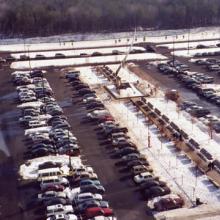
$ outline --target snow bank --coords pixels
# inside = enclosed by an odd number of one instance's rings
[[[60,67],[67,66],[72,66],[83,65],[88,64],[86,65],[93,64],[98,64],[116,62],[120,62],[124,59],[125,55],[112,55],[108,56],[93,57],[73,58],[62,59],[42,60],[36,60],[28,61],[13,62],[10,67],[13,69],[21,69],[19,70],[25,69],[32,68],[40,68],[54,66]],[[157,60],[166,59],[166,57],[162,55],[154,53],[142,53],[138,54],[130,54],[127,59],[127,61],[132,60]]]
[[[65,155],[59,155],[55,156],[48,156],[37,158],[30,160],[29,159],[26,163],[21,165],[20,168],[19,173],[20,175],[24,180],[31,179],[33,180],[38,178],[38,166],[46,162],[53,162],[62,163],[63,167],[62,165],[61,169],[65,175],[69,173],[69,166],[68,168],[69,162],[69,156]],[[71,157],[71,163],[73,167],[79,167],[82,165],[81,160],[79,157]]]
[[[216,52],[220,51],[220,48],[216,47],[218,48],[212,48],[198,49],[182,50],[174,51],[175,56],[186,57],[194,57],[196,53],[212,52]],[[173,52],[170,53],[173,54]]]
[[[220,42],[219,40],[210,41],[212,40],[208,41],[203,41],[191,42],[187,43],[189,42],[185,42],[179,43],[181,42],[175,42],[175,40],[173,45],[173,43],[165,44],[160,44],[156,46],[159,47],[166,47],[170,49],[181,49],[185,48],[184,49],[189,47],[191,50],[191,48],[195,48],[199,45],[204,45],[210,47],[216,47],[216,44],[219,44]]]

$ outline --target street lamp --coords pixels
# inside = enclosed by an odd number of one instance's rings
[[[29,69],[31,73],[31,67],[30,54],[30,50],[29,52],[30,48],[30,45],[27,45],[28,56],[29,64]]]

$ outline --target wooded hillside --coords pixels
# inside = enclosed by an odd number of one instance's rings
[[[0,0],[0,29],[1,33],[11,36],[20,34],[28,36],[58,34],[71,32],[110,31],[130,30],[136,26],[146,28],[180,28],[213,25],[220,24],[220,0]]]

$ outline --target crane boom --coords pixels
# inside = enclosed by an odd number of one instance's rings
[[[124,58],[120,64],[117,70],[116,71],[116,76],[117,76],[121,68],[122,68],[126,61],[129,54],[130,53],[133,46],[134,41],[136,36],[136,27],[135,29],[134,36],[131,43],[129,48]]]

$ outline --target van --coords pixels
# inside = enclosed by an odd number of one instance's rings
[[[63,172],[59,169],[61,168],[56,167],[58,168],[53,168],[43,169],[38,171],[38,181],[42,181],[45,177],[55,177],[59,176],[58,177],[63,175]]]

